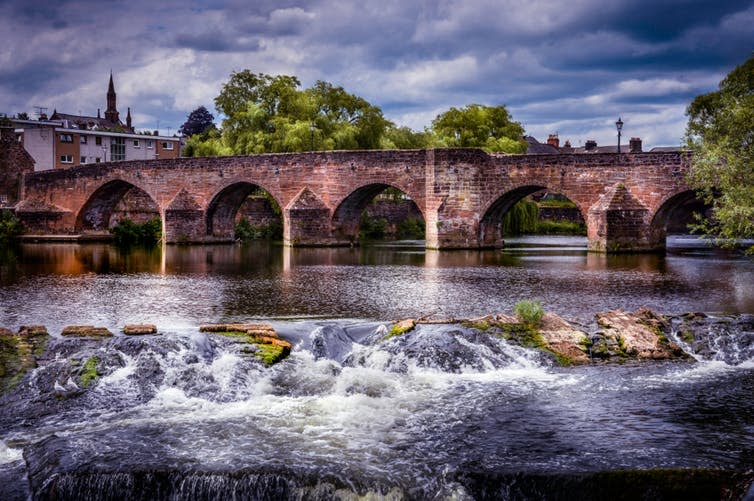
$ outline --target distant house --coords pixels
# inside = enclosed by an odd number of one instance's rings
[[[97,117],[62,113],[55,110],[49,119],[43,115],[37,120],[26,120],[12,119],[16,134],[18,140],[34,159],[36,171],[71,167],[85,164],[129,160],[147,160],[179,157],[181,150],[181,138],[158,136],[157,130],[152,134],[136,134],[132,124],[130,108],[128,110],[125,123],[121,122],[117,106],[117,98],[111,73],[107,93],[107,107],[103,118],[98,110]]]
[[[617,153],[618,149],[618,145],[598,146],[596,140],[587,140],[584,146],[572,147],[568,140],[561,148],[558,134],[550,134],[546,143],[541,143],[531,136],[523,136],[528,144],[527,154],[556,154],[569,153],[580,154],[603,153]],[[632,137],[627,145],[621,144],[621,153],[642,153],[642,139],[637,137]],[[650,151],[678,151],[678,148],[672,148],[661,147],[654,148]]]

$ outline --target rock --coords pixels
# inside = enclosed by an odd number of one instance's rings
[[[590,362],[588,354],[588,346],[590,342],[586,333],[575,328],[562,318],[555,314],[551,313],[546,313],[543,317],[540,324],[539,330],[546,345],[549,350],[563,357],[571,363],[581,364]]]
[[[157,327],[152,324],[128,324],[123,327],[123,333],[126,335],[148,335],[157,333]]]
[[[65,327],[61,333],[62,336],[67,337],[94,337],[98,338],[111,337],[114,335],[107,328],[88,325],[74,325]]]
[[[280,361],[288,356],[292,348],[291,343],[280,338],[271,324],[254,324],[230,323],[228,324],[205,324],[200,326],[200,331],[213,333],[234,339],[238,342],[248,344],[255,344],[260,349],[255,349],[253,354],[262,360],[266,365],[272,365]],[[248,349],[245,351],[249,353],[252,351]]]
[[[416,327],[416,319],[405,319],[395,323],[392,327],[388,335],[388,338],[401,335],[406,333],[412,330]]]
[[[665,334],[668,324],[664,318],[646,309],[641,309],[634,313],[628,313],[621,310],[615,310],[604,313],[598,313],[596,317],[598,325],[603,329],[602,335],[608,345],[611,338],[617,341],[618,349],[616,355],[644,359],[672,359],[686,356],[679,346],[669,341]]]
[[[26,337],[45,336],[49,335],[47,328],[43,325],[26,325],[19,328],[19,335]]]
[[[22,329],[18,334],[14,334],[10,330],[2,328],[0,332],[0,393],[12,388],[21,380],[28,369],[37,367],[37,358],[43,354],[49,337],[37,334],[29,335]],[[47,330],[43,328],[45,335]]]

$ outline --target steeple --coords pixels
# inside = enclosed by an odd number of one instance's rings
[[[116,95],[114,87],[112,72],[111,70],[108,89],[107,96],[107,108],[105,112],[105,119],[115,124],[120,124],[119,115],[116,104]]]
[[[132,131],[133,133],[132,123],[132,119],[130,111],[130,107],[128,107],[127,115],[126,120],[126,127]]]

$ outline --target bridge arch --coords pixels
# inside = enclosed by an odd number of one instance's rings
[[[514,188],[507,191],[490,202],[481,212],[482,216],[479,222],[478,233],[478,243],[480,247],[502,247],[503,243],[503,217],[511,208],[526,197],[542,190],[547,190],[553,193],[559,193],[575,204],[583,221],[586,222],[585,212],[581,205],[562,190],[554,190],[549,188],[543,184],[526,184]]]
[[[99,186],[89,197],[77,214],[75,225],[75,230],[79,233],[106,233],[121,220],[127,218],[140,223],[156,218],[160,218],[160,208],[151,195],[141,188],[127,181],[116,179]]]
[[[650,229],[651,239],[659,247],[664,247],[665,238],[669,234],[689,233],[688,225],[694,222],[694,213],[704,214],[712,207],[700,199],[695,190],[686,190],[668,196],[659,204],[657,209],[651,218]]]
[[[419,206],[409,192],[396,184],[376,182],[362,185],[353,190],[337,204],[332,216],[331,225],[332,234],[336,241],[353,244],[358,243],[361,218],[362,214],[375,197],[389,188],[394,188],[407,196],[414,204],[423,221],[427,221],[423,208]]]
[[[207,235],[210,239],[223,240],[235,240],[235,228],[239,210],[254,192],[265,192],[277,205],[278,211],[280,207],[280,201],[260,184],[246,181],[236,181],[224,187],[214,195],[207,207],[206,214],[206,223]],[[275,216],[280,219],[280,224],[283,224],[279,213]]]

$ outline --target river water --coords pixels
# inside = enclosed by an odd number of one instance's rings
[[[682,361],[560,368],[540,354],[456,325],[423,325],[410,334],[385,341],[387,322],[405,317],[463,318],[509,312],[520,299],[539,298],[546,309],[586,325],[598,311],[647,307],[663,313],[696,311],[754,314],[754,261],[735,252],[713,250],[693,239],[674,239],[666,255],[601,256],[587,253],[585,239],[531,237],[511,241],[504,251],[430,252],[416,243],[348,249],[286,249],[271,245],[174,247],[124,252],[107,245],[29,244],[0,256],[0,327],[44,323],[54,336],[38,366],[0,400],[0,499],[78,499],[350,499],[357,495],[389,499],[531,499],[679,498],[674,488],[698,498],[742,498],[754,479],[754,328],[751,321],[720,333],[716,351]],[[267,369],[227,340],[197,332],[200,323],[266,320],[296,346],[288,360]],[[125,323],[156,323],[162,335],[134,339],[119,335],[106,341],[60,339],[58,333],[66,324],[96,324],[117,332]],[[72,374],[91,355],[99,358],[100,379],[87,391],[77,387]]]

